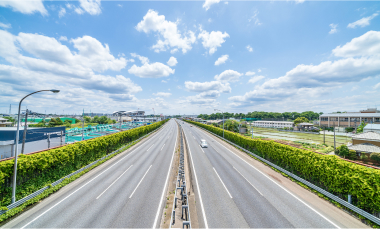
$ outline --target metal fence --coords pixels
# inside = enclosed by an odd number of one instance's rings
[[[340,198],[317,186],[280,167],[273,163],[249,151],[230,141],[216,134],[201,127],[198,127],[221,139],[236,147],[253,156],[257,158],[261,161],[264,162],[269,165],[286,174],[296,180],[321,193],[322,194],[337,202],[351,210],[379,225],[380,225],[380,218],[377,217],[372,214],[365,211]],[[349,201],[351,198],[351,196],[349,196]]]
[[[143,136],[136,140],[131,142],[117,150],[113,151],[112,153],[108,154],[97,160],[78,170],[54,182],[50,185],[53,187],[59,184],[64,181],[64,180],[73,176],[89,168],[99,162],[123,150],[127,147],[134,143],[143,139],[156,132],[162,128],[164,126],[161,126],[161,127]],[[47,186],[43,188],[19,200],[7,206],[8,210],[6,210],[0,211],[0,215],[1,215],[12,209],[17,207],[23,204],[29,200],[41,194],[46,190],[50,188],[51,187]]]

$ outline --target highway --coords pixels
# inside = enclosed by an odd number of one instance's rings
[[[178,131],[177,124],[172,119],[160,130],[155,134],[127,151],[118,155],[114,158],[96,168],[54,194],[8,223],[3,227],[30,228],[146,228],[159,227],[163,209],[165,196],[171,165],[173,159]]]
[[[191,164],[197,189],[196,194],[197,214],[200,227],[209,228],[323,228],[368,227],[339,209],[278,174],[273,179],[255,165],[262,167],[272,173],[276,173],[269,168],[236,150],[209,134],[194,126],[190,128],[190,124],[180,122],[183,128],[188,145]],[[206,139],[209,148],[200,148],[200,139]],[[289,182],[292,192],[282,184]]]

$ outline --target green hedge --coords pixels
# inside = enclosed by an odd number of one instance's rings
[[[53,149],[39,153],[28,155],[20,155],[18,159],[17,174],[17,181],[16,200],[20,199],[36,191],[73,172],[112,152],[124,145],[139,138],[144,135],[162,126],[167,120],[149,125],[88,140],[71,144],[55,149]],[[11,202],[11,189],[10,179],[13,175],[14,160],[0,161],[0,206],[8,206]]]
[[[253,139],[229,131],[225,131],[225,138],[244,148],[252,151],[255,149],[265,158],[285,169],[292,172],[297,175],[334,194],[346,198],[349,193],[353,196],[353,204],[369,213],[380,212],[380,170],[375,169],[362,166],[342,160],[338,156],[332,155],[323,155],[289,146],[272,141]],[[190,121],[188,122],[204,128],[220,136],[223,134],[223,130],[219,128]]]

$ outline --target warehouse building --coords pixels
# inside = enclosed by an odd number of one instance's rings
[[[321,127],[352,127],[357,128],[362,122],[374,124],[380,124],[380,111],[374,108],[368,108],[370,109],[360,111],[360,112],[341,113],[337,113],[323,114],[319,117],[319,122]]]

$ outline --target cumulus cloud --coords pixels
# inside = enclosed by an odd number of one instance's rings
[[[259,76],[255,76],[251,78],[248,82],[248,83],[252,83],[253,84],[259,81],[260,81],[260,80],[265,78],[266,77],[261,75]]]
[[[127,71],[130,73],[142,78],[155,78],[166,77],[170,75],[175,73],[175,70],[166,65],[159,62],[157,62],[150,64],[148,58],[140,56],[136,54],[132,53],[131,55],[139,58],[143,65],[139,67],[135,65],[134,65]]]
[[[11,28],[11,24],[7,24],[3,23],[0,22],[0,27],[6,29]]]
[[[247,45],[246,48],[249,52],[253,52],[253,48],[249,45]]]
[[[62,41],[68,41],[67,37],[65,36],[60,36],[59,40]]]
[[[330,26],[331,30],[330,29],[329,34],[333,34],[337,32],[337,26],[339,25],[331,23],[329,26]]]
[[[331,52],[337,57],[344,57],[334,61],[325,61],[317,65],[307,65],[301,64],[289,71],[283,76],[268,80],[261,85],[255,87],[253,91],[248,92],[241,96],[235,96],[228,98],[234,102],[249,104],[253,102],[257,102],[279,100],[290,98],[297,95],[302,97],[311,96],[317,96],[327,92],[334,88],[353,82],[358,82],[364,79],[374,77],[380,75],[380,60],[379,47],[380,39],[379,32],[373,31],[369,31],[361,36],[353,39],[349,42],[342,46],[336,48]]]
[[[221,55],[223,56],[219,57],[215,63],[216,67],[217,66],[221,64],[223,64],[228,60],[229,56],[230,55]]]
[[[346,26],[349,28],[364,27],[365,27],[369,25],[370,25],[370,21],[376,17],[377,15],[378,17],[378,13],[375,13],[370,16],[366,17],[364,17],[352,23],[350,23]]]
[[[229,93],[231,92],[231,88],[229,84],[230,83],[224,83],[217,81],[202,82],[198,82],[186,81],[185,84],[186,89],[193,92],[203,92],[215,90],[219,91],[221,93]]]
[[[226,42],[225,41],[225,38],[229,37],[229,34],[225,32],[223,33],[219,31],[213,31],[210,33],[206,31],[201,29],[201,31],[199,35],[198,34],[198,39],[200,39],[202,40],[202,44],[204,48],[209,50],[209,53],[210,55],[216,52],[218,47],[221,47],[222,43]]]
[[[172,58],[171,56],[167,63],[169,66],[174,66],[178,63],[176,58],[172,56]]]
[[[79,0],[81,8],[86,12],[90,14],[91,15],[99,15],[101,12],[101,0]],[[82,14],[83,11],[79,10],[75,12],[79,13],[77,14]]]
[[[66,13],[66,9],[62,7],[61,7],[58,14],[59,18],[63,17]]]
[[[32,14],[38,12],[45,16],[49,14],[48,13],[44,6],[42,2],[42,0],[28,1],[19,1],[16,0],[12,1],[0,1],[0,7],[8,7],[12,8],[13,11],[20,12],[24,14]]]
[[[192,45],[196,40],[195,33],[189,30],[185,33],[181,33],[178,29],[178,25],[179,21],[173,22],[166,20],[164,15],[158,15],[158,12],[150,9],[140,22],[135,27],[137,31],[147,33],[152,32],[156,32],[158,39],[156,44],[151,47],[155,50],[155,52],[165,51],[171,49],[172,53],[176,52],[176,50],[181,49],[183,54],[192,49]]]
[[[209,9],[211,5],[216,4],[220,2],[220,0],[205,0],[204,4],[203,5],[203,9],[204,7],[206,11],[209,10]]]
[[[380,87],[380,83],[377,83],[374,87],[374,89],[379,89]]]
[[[169,97],[173,94],[166,92],[156,92],[158,93],[153,93],[154,96],[163,97]]]
[[[213,78],[219,81],[226,81],[235,82],[239,80],[240,76],[244,75],[243,74],[233,70],[225,70],[225,71],[220,74],[221,75],[217,75]]]
[[[245,73],[246,76],[250,76],[255,75],[255,72],[249,71]]]

